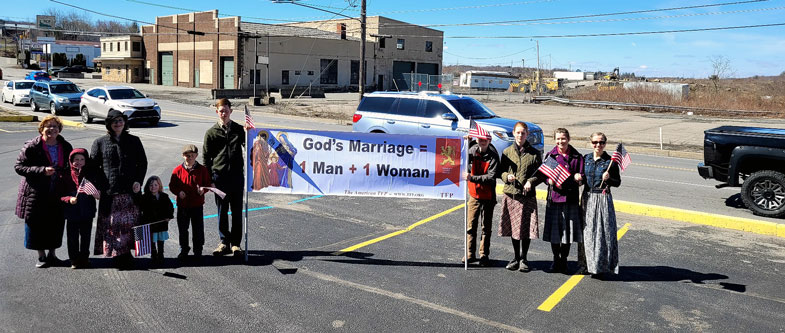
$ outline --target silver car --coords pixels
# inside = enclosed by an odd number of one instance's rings
[[[145,121],[154,126],[157,126],[161,118],[162,113],[158,103],[132,87],[118,86],[107,86],[93,88],[87,91],[82,97],[80,104],[80,112],[83,123],[89,123],[96,118],[105,119],[110,110],[116,110],[121,112],[128,117],[129,121]]]
[[[487,131],[492,134],[492,143],[500,154],[514,142],[513,129],[517,120],[499,117],[482,103],[470,97],[457,95],[422,92],[417,93],[407,92],[375,92],[365,95],[353,116],[353,131],[357,132],[444,136],[463,136],[468,134],[470,119],[474,120]],[[526,121],[529,131],[528,142],[539,151],[543,150],[544,142],[541,127]]]
[[[30,104],[30,90],[33,85],[36,81],[28,80],[16,80],[14,81],[7,81],[4,85],[2,89],[2,95],[0,95],[0,99],[4,102],[8,103],[9,102],[16,106],[16,105],[21,104]]]

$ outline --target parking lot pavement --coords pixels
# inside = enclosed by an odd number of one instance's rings
[[[605,281],[584,277],[547,312],[537,308],[571,277],[542,271],[550,264],[550,248],[545,242],[534,240],[528,257],[534,270],[527,274],[503,269],[512,252],[508,239],[493,236],[491,251],[494,267],[464,270],[460,260],[463,249],[462,208],[430,220],[426,219],[462,204],[456,201],[250,194],[248,263],[231,257],[207,257],[201,262],[179,262],[173,258],[178,251],[176,223],[170,222],[170,239],[167,243],[165,267],[149,268],[149,258],[138,259],[135,270],[120,271],[110,268],[110,260],[92,256],[94,269],[72,270],[65,267],[34,269],[35,253],[22,247],[23,224],[10,208],[0,212],[0,323],[8,331],[142,330],[165,331],[222,331],[226,330],[307,332],[340,329],[351,331],[537,331],[552,330],[585,331],[687,331],[778,331],[785,320],[785,294],[782,264],[785,260],[785,243],[783,239],[619,213],[619,226],[629,223],[628,231],[620,241],[620,274]],[[156,138],[143,138],[150,166],[147,174],[167,175],[180,160],[177,146]],[[35,124],[5,124],[0,140],[4,148],[0,165],[10,171],[22,142],[36,135]],[[10,172],[1,175],[3,207],[14,207],[19,176]],[[210,199],[205,206],[206,252],[217,243],[215,207]],[[76,147],[88,147],[98,132],[86,129],[68,130],[67,139]],[[335,252],[392,233],[396,235],[339,255]],[[574,248],[570,256],[570,273],[576,269]],[[66,259],[65,247],[57,251],[61,259]],[[423,221],[406,233],[399,231]]]

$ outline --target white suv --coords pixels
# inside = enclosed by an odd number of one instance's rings
[[[159,106],[156,102],[132,87],[118,86],[106,86],[93,88],[87,91],[82,97],[80,104],[80,111],[82,122],[89,123],[95,118],[105,119],[110,110],[116,110],[121,112],[128,117],[129,121],[134,120],[145,121],[156,127],[161,118],[161,110]]]

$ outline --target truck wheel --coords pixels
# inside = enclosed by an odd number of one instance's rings
[[[779,217],[785,215],[785,175],[779,172],[771,170],[763,170],[751,174],[743,183],[741,189],[741,197],[746,206],[753,211],[754,214],[767,217]]]

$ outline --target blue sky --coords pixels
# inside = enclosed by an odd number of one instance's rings
[[[722,56],[728,59],[737,77],[760,75],[777,75],[785,71],[785,25],[747,29],[601,37],[539,38],[541,66],[578,69],[586,71],[609,71],[618,66],[622,72],[634,72],[640,76],[673,76],[705,78],[712,70],[710,56]],[[444,31],[445,39],[444,65],[459,64],[521,66],[521,58],[528,67],[536,65],[535,41],[526,38],[487,38],[503,36],[513,37],[617,33],[674,30],[785,23],[785,0],[768,0],[731,5],[620,15],[517,23],[513,25],[465,26],[444,26],[435,28]],[[455,0],[449,1],[367,0],[368,15],[380,15],[415,24],[456,24],[549,18],[741,2],[732,0],[640,1],[544,0],[517,1],[513,0]],[[266,0],[230,1],[177,0],[169,1],[139,0],[163,5],[199,10],[218,9],[221,14],[241,15],[245,21],[280,23],[269,19],[300,21],[333,18],[331,14],[290,4],[276,4]],[[98,11],[148,22],[159,16],[185,12],[177,9],[163,8],[129,0],[62,0],[68,3]],[[20,1],[5,1],[0,19],[31,19],[49,8],[71,11],[80,11],[57,3],[43,0],[32,3]],[[359,4],[360,0],[304,0],[303,3],[355,16],[359,14],[359,7],[347,7],[350,3]],[[94,14],[88,14],[94,19],[107,19]],[[466,39],[454,37],[484,37]]]

